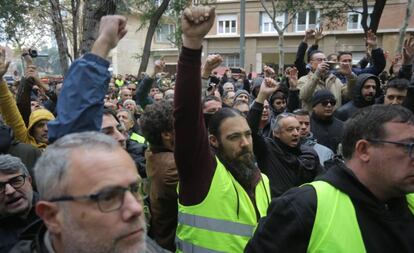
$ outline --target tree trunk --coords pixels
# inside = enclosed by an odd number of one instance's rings
[[[65,75],[69,67],[68,62],[68,49],[66,37],[64,33],[63,26],[63,24],[60,12],[60,7],[59,0],[49,0],[50,5],[51,7],[51,11],[53,28],[58,48],[60,64],[63,73],[61,74]]]
[[[72,24],[72,40],[73,46],[72,44],[73,50],[73,58],[76,59],[79,57],[78,48],[78,19],[79,21],[78,15],[79,11],[78,13],[80,2],[80,0],[71,0],[71,4]]]
[[[404,41],[406,30],[408,26],[410,18],[412,13],[414,1],[412,0],[408,0],[407,5],[406,14],[399,32],[399,37],[397,47],[395,53],[396,51],[396,54],[402,53],[402,46]]]
[[[376,0],[375,3],[371,17],[371,21],[369,27],[369,28],[372,32],[376,34],[382,14],[383,11],[386,3],[386,0]]]
[[[145,42],[142,55],[141,62],[138,72],[138,77],[142,73],[146,71],[148,64],[148,63],[150,56],[150,52],[152,41],[154,35],[159,21],[169,4],[170,0],[163,0],[161,4],[157,9],[154,14],[151,18],[149,24],[148,30],[146,35]]]
[[[99,23],[102,16],[115,14],[116,10],[116,0],[109,0],[105,1],[95,0],[85,0],[83,8],[83,23],[82,38],[80,46],[78,53],[84,54],[90,51],[94,42],[98,36],[99,28]]]
[[[284,32],[279,32],[278,35],[279,35],[278,39],[279,55],[279,61],[278,74],[280,75],[284,73],[284,58],[285,54],[284,45]]]

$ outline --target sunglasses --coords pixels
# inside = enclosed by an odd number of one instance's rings
[[[328,106],[329,103],[331,106],[335,106],[336,105],[336,101],[334,100],[325,100],[327,101],[323,101],[321,102],[322,106]]]

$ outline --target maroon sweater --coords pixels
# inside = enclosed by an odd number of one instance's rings
[[[208,133],[204,121],[201,105],[201,50],[194,50],[183,47],[178,62],[174,99],[174,114],[175,120],[174,124],[175,130],[175,147],[174,154],[179,176],[179,200],[182,205],[193,205],[201,203],[207,195],[216,167],[216,160],[209,147]]]

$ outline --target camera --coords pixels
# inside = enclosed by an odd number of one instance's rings
[[[329,70],[335,70],[339,69],[340,66],[339,63],[333,62],[327,62],[329,66]]]
[[[33,49],[28,49],[28,53],[22,55],[23,57],[27,55],[29,55],[32,57],[30,58],[44,57],[48,57],[48,55],[46,54],[38,54],[37,50]]]

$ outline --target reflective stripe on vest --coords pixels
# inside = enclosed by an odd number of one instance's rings
[[[140,135],[139,135],[136,133],[132,133],[130,137],[130,139],[137,142],[141,144],[144,144],[146,141],[144,137]]]
[[[364,244],[353,204],[349,196],[328,183],[323,181],[316,181],[308,184],[315,188],[317,199],[317,209],[314,224],[312,231],[310,240],[307,251],[312,253],[316,252],[321,253],[335,252],[336,253],[353,252],[357,253],[366,252]],[[414,215],[414,194],[406,194],[407,200],[410,210]]]
[[[235,253],[239,252],[243,252],[245,246],[253,234],[258,221],[255,208],[247,193],[217,158],[217,166],[207,195],[203,201],[196,205],[188,206],[184,206],[178,203],[177,248],[177,252],[194,252],[198,253],[223,252]],[[255,189],[255,195],[258,214],[261,217],[265,216],[270,200],[270,190],[268,178],[262,174],[262,178]]]

